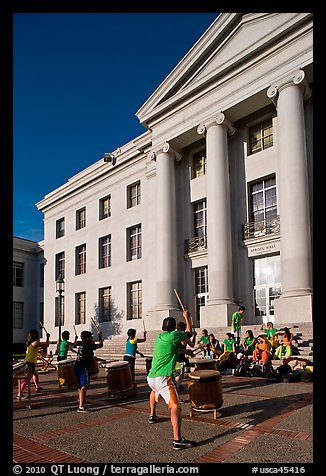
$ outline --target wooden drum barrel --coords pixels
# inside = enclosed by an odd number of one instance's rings
[[[98,376],[99,372],[99,368],[98,359],[94,356],[93,356],[91,365],[89,369],[89,373],[91,377],[92,378],[96,378]]]
[[[191,409],[197,411],[201,411],[205,412],[209,411],[213,411],[216,419],[216,409],[220,408],[223,404],[222,380],[220,372],[213,370],[196,370],[189,374],[188,390],[190,398]],[[192,416],[192,410],[189,415]]]
[[[72,386],[77,385],[78,382],[74,370],[75,359],[66,359],[60,361],[56,363],[57,368],[57,372],[59,384],[59,387],[64,386]]]
[[[109,363],[106,367],[107,379],[108,393],[116,398],[120,398],[126,396],[130,391],[134,389],[130,364],[126,361],[117,361]]]
[[[216,360],[212,359],[197,359],[196,361],[195,359],[195,364],[194,371],[201,370],[213,370],[217,371],[217,364]]]

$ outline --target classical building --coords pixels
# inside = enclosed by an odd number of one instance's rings
[[[39,243],[17,237],[13,237],[13,339],[14,347],[18,351],[25,351],[25,344],[27,340],[28,333],[30,329],[40,329],[40,322],[43,322],[43,300],[44,278],[44,258],[42,242]]]
[[[174,289],[192,314],[197,326],[211,328],[229,325],[232,313],[240,305],[246,306],[246,323],[256,324],[268,319],[277,323],[312,322],[312,236],[313,96],[313,16],[309,13],[221,13],[170,74],[135,114],[147,131],[71,178],[67,183],[45,196],[37,205],[44,215],[45,290],[44,295],[45,323],[52,336],[58,329],[58,315],[55,311],[56,280],[61,274],[65,284],[62,312],[63,326],[71,331],[74,324],[78,331],[91,327],[91,316],[100,323],[106,336],[125,332],[128,327],[151,330],[160,329],[162,320],[166,315],[181,316]]]

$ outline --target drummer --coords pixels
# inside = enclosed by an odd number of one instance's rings
[[[142,357],[144,357],[144,354],[140,352],[137,348],[139,343],[146,341],[146,335],[147,333],[144,329],[143,338],[136,338],[136,329],[130,328],[127,332],[128,337],[126,343],[126,347],[124,356],[123,360],[129,362],[130,366],[131,366],[132,380],[135,381],[135,370],[136,354],[138,354]]]
[[[70,335],[69,331],[66,330],[62,332],[62,340],[60,345],[59,352],[57,359],[57,361],[60,361],[68,359],[67,358],[68,351],[74,347],[77,347],[77,341],[78,337],[76,334],[74,342],[69,342],[69,339]]]
[[[147,377],[147,381],[151,389],[150,400],[150,412],[149,423],[153,424],[159,420],[156,414],[156,405],[160,396],[165,400],[171,412],[170,416],[173,432],[173,438],[172,449],[179,450],[195,446],[195,442],[189,441],[182,437],[181,430],[181,421],[182,423],[180,400],[173,379],[173,371],[175,366],[178,349],[181,342],[192,336],[192,331],[189,312],[184,309],[183,314],[186,324],[186,332],[182,332],[176,331],[176,320],[172,317],[167,317],[163,320],[162,327],[163,331],[157,336],[154,343],[152,365]]]
[[[77,354],[76,361],[74,367],[74,371],[77,377],[78,381],[78,388],[79,406],[76,412],[84,412],[89,411],[84,408],[84,403],[86,394],[89,387],[90,378],[89,377],[89,369],[91,365],[94,354],[94,350],[103,347],[102,331],[98,330],[98,336],[99,342],[95,343],[91,332],[86,330],[81,332],[81,343],[78,349]]]

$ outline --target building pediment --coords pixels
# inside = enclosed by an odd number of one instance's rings
[[[295,31],[313,15],[309,13],[221,13],[195,44],[139,110],[136,114],[142,124],[146,127],[150,127],[151,123],[176,107],[182,107],[190,96],[197,97],[206,92],[209,87],[216,87],[217,82],[223,84],[232,72],[239,71],[254,63],[255,56],[259,57],[266,51],[269,55],[274,45],[285,46],[287,37],[292,37]]]

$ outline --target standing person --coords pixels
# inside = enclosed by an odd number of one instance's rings
[[[195,341],[197,333],[193,332],[192,338],[187,339],[181,342],[178,350],[175,368],[174,367],[173,377],[174,377],[177,390],[181,389],[181,386],[184,376],[186,366],[189,365],[188,354],[192,357],[194,356],[192,349],[187,349],[187,345],[188,346],[193,348],[195,345]],[[180,321],[177,325],[177,331],[182,332],[186,332],[186,324],[184,321]]]
[[[17,398],[23,399],[27,398],[23,393],[24,390],[29,381],[31,376],[33,377],[33,381],[37,392],[39,392],[43,389],[39,383],[39,378],[36,366],[38,356],[38,352],[39,348],[45,349],[49,346],[49,342],[50,334],[47,333],[46,336],[47,337],[46,342],[41,342],[39,339],[39,333],[36,329],[29,330],[27,345],[25,361],[29,370],[29,377],[27,377],[22,381],[20,391],[20,397],[18,394]]]
[[[136,335],[136,329],[129,328],[127,332],[127,336],[128,336],[126,343],[126,347],[125,352],[123,359],[125,361],[129,362],[130,366],[131,366],[132,380],[135,381],[135,367],[136,353],[140,355],[141,357],[145,356],[140,352],[137,350],[138,343],[147,341],[146,340],[146,336],[147,332],[145,330],[144,333],[143,332],[144,336],[143,338],[137,338]]]
[[[84,403],[86,394],[89,387],[90,378],[89,377],[89,369],[91,365],[94,354],[94,350],[103,347],[102,331],[98,331],[98,336],[99,342],[95,343],[91,332],[86,330],[81,332],[81,343],[78,349],[77,354],[76,361],[74,367],[74,373],[76,374],[78,382],[78,388],[79,406],[76,412],[83,412],[87,411],[84,407]]]
[[[242,321],[244,317],[243,315],[245,311],[245,307],[244,306],[240,306],[238,310],[239,311],[234,312],[232,316],[232,332],[235,334],[236,338],[241,338],[241,327]]]
[[[173,380],[173,371],[175,367],[178,349],[181,342],[191,337],[192,331],[188,311],[184,309],[183,314],[186,324],[186,328],[185,332],[176,331],[176,320],[172,317],[167,317],[163,320],[162,327],[163,331],[157,336],[154,343],[152,365],[147,377],[147,381],[151,389],[150,400],[150,412],[149,423],[155,423],[159,420],[156,414],[156,405],[160,396],[164,399],[171,412],[170,416],[173,432],[173,440],[172,449],[179,450],[194,446],[195,442],[189,441],[182,437],[181,430],[182,417],[181,416],[181,408],[178,393]]]
[[[59,352],[57,359],[57,361],[60,361],[68,359],[67,358],[68,351],[74,347],[76,347],[78,337],[76,334],[74,342],[69,342],[70,334],[68,330],[62,332],[62,340],[60,345]]]
[[[276,348],[275,353],[275,357],[276,357],[281,360],[282,358],[282,354],[285,353],[285,358],[289,358],[292,354],[292,345],[293,335],[287,327],[285,327],[279,331],[278,330],[278,334],[282,335],[282,339],[280,345]]]

